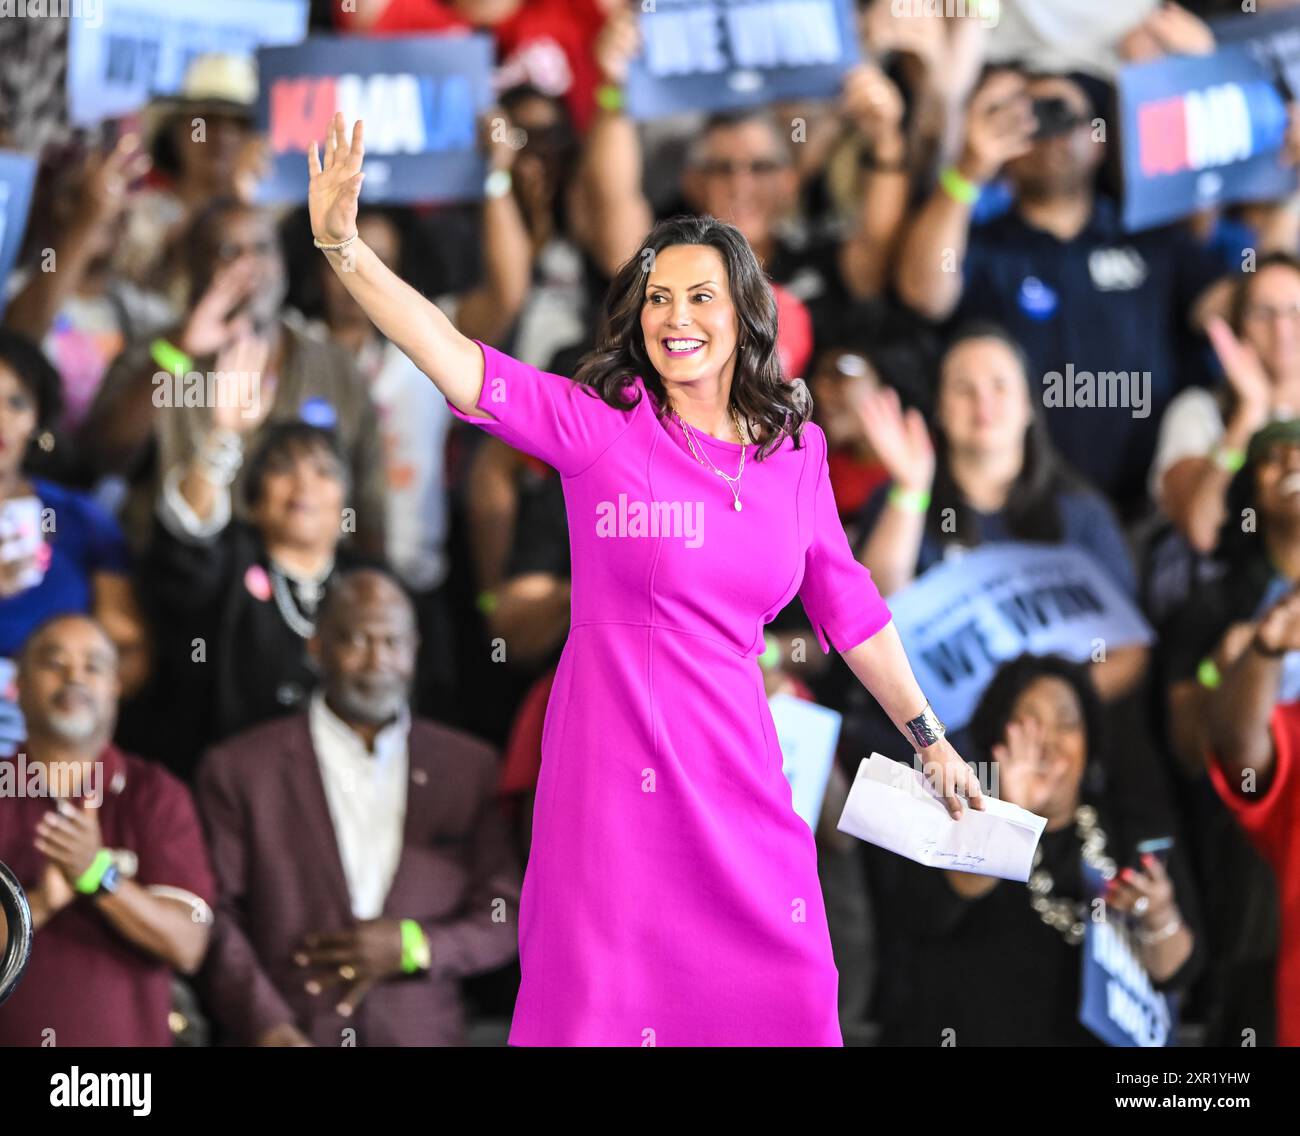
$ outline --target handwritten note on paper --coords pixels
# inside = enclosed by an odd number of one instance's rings
[[[1034,852],[1047,820],[1012,804],[986,796],[984,812],[966,808],[960,820],[954,821],[921,771],[875,753],[861,762],[837,827],[842,831],[927,866],[982,874],[1023,882],[1028,879]]]

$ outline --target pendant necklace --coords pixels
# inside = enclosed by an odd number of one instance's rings
[[[737,411],[733,405],[731,413],[738,437],[742,440],[740,461],[737,474],[733,477],[720,469],[701,453],[701,448],[697,444],[694,431],[680,416],[674,408],[673,415],[681,428],[687,440],[689,448],[699,464],[710,470],[724,480],[733,497],[733,507],[735,511],[741,511],[742,507],[739,497],[739,485],[744,470],[747,447],[748,431],[744,429]]]

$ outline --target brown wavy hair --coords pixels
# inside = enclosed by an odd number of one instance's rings
[[[620,267],[606,294],[599,333],[593,351],[582,360],[574,375],[575,381],[590,387],[605,403],[627,411],[640,399],[626,401],[627,388],[638,374],[659,402],[659,418],[669,415],[665,385],[649,359],[640,324],[650,266],[658,252],[675,245],[704,245],[717,249],[725,264],[731,297],[737,312],[739,327],[730,401],[744,419],[756,425],[759,445],[755,460],[762,460],[778,448],[788,434],[798,449],[803,425],[811,415],[811,396],[802,380],[786,381],[776,351],[778,310],[772,289],[750,245],[737,228],[710,216],[679,215],[657,223],[634,254]]]

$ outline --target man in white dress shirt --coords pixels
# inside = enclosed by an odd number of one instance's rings
[[[205,755],[195,790],[208,833],[218,885],[217,922],[204,978],[213,1016],[235,1043],[270,1045],[456,1045],[465,1042],[459,979],[507,963],[517,951],[517,907],[521,877],[496,800],[497,766],[493,750],[464,734],[412,717],[408,707],[418,641],[412,604],[395,580],[381,572],[364,568],[338,576],[324,602],[311,647],[322,681],[305,714],[279,719],[232,739]]]

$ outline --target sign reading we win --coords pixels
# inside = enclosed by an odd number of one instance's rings
[[[852,0],[649,0],[641,6],[639,21],[644,49],[632,62],[627,83],[627,106],[632,118],[648,119],[685,111],[711,111],[761,105],[780,99],[836,97],[844,73],[860,59]]]

